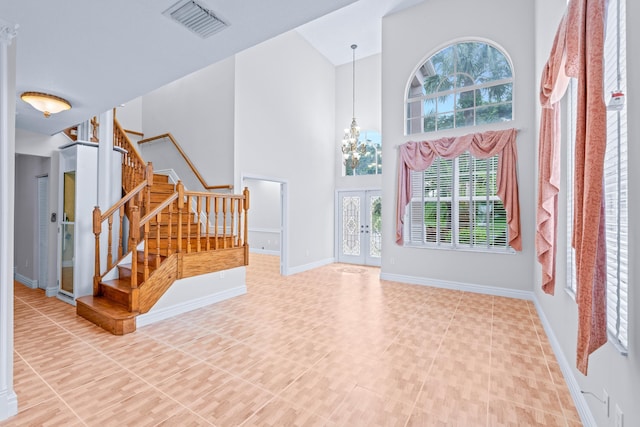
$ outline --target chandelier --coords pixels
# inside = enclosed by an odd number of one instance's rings
[[[355,175],[355,170],[359,163],[360,157],[366,153],[366,147],[364,142],[358,145],[360,130],[355,117],[355,50],[358,46],[354,44],[350,46],[353,51],[352,71],[353,75],[353,102],[352,119],[350,127],[346,129],[342,142],[343,161],[345,166],[350,165],[354,175]]]

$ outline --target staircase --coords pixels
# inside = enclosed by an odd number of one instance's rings
[[[93,213],[95,242],[95,270],[93,295],[76,298],[76,313],[117,336],[135,332],[137,316],[149,311],[175,280],[232,268],[248,264],[247,213],[249,207],[248,190],[244,190],[242,195],[184,191],[183,183],[171,184],[165,175],[154,174],[152,164],[147,165],[141,160],[124,157],[123,162],[123,185],[126,195],[103,214],[97,206]],[[120,132],[116,138],[119,147],[129,139],[115,121],[114,132]],[[123,234],[128,224],[129,234]],[[129,147],[128,153],[136,152]]]

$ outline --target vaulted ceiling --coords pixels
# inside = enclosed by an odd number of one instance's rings
[[[230,26],[205,40],[163,15],[177,0],[118,0],[102,1],[72,0],[56,1],[34,0],[5,0],[0,3],[0,20],[19,25],[17,38],[16,127],[46,134],[53,134],[195,71],[289,30],[295,29],[332,62],[337,65],[351,60],[351,43],[359,43],[358,55],[363,57],[380,51],[380,25],[382,16],[420,2],[423,0],[275,0],[267,2],[260,0],[227,1],[219,0],[196,0]],[[74,107],[70,110],[47,118],[18,98],[23,91],[46,92],[66,98]]]

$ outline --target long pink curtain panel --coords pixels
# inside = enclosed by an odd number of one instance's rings
[[[542,267],[542,288],[546,293],[553,294],[555,283],[557,216],[560,169],[560,115],[558,102],[565,93],[569,77],[576,78],[577,98],[574,185],[574,210],[572,243],[576,253],[577,299],[579,317],[577,347],[577,367],[583,374],[587,375],[589,355],[607,341],[606,316],[606,256],[603,187],[603,171],[606,146],[606,111],[603,89],[603,56],[607,0],[571,0],[557,31],[550,57],[543,71],[540,98],[543,107],[540,132],[536,248],[538,259]]]
[[[407,142],[399,147],[399,160],[397,188],[396,221],[396,243],[403,244],[403,227],[406,208],[411,198],[411,187],[410,172],[427,170],[436,158],[453,159],[467,151],[474,157],[482,159],[498,155],[497,193],[506,210],[509,229],[509,245],[519,252],[522,248],[520,222],[517,169],[516,129],[503,130],[475,133],[462,136],[441,138],[433,141]]]

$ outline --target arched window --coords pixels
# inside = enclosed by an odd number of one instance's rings
[[[498,155],[483,159],[473,157],[468,151],[452,159],[437,158],[425,171],[411,171],[411,196],[403,233],[404,245],[434,248],[511,252],[506,210],[498,194],[497,178],[498,170]],[[467,128],[483,124],[513,120],[513,106],[512,102],[513,82],[512,67],[506,55],[493,45],[482,41],[463,41],[450,44],[431,56],[419,66],[408,82],[406,102],[406,135],[458,128]],[[474,132],[467,129],[464,133]]]
[[[449,45],[430,57],[420,66],[412,77],[407,91],[406,104],[406,135],[513,120],[512,94],[513,88],[513,77],[511,63],[503,52],[491,44],[480,41],[464,41]]]

